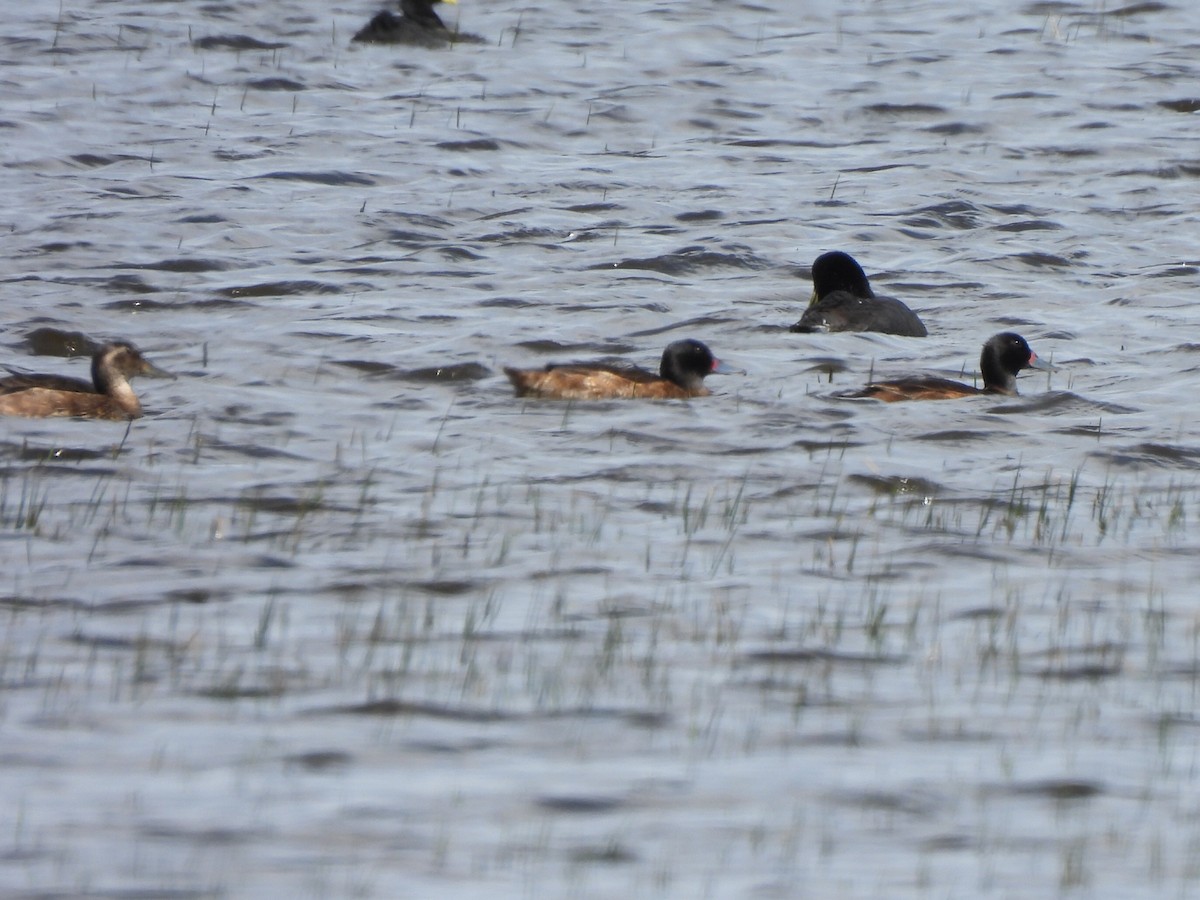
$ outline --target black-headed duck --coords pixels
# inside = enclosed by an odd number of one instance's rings
[[[791,332],[807,333],[818,332],[879,332],[904,336],[923,337],[927,335],[926,328],[916,313],[899,300],[875,295],[861,266],[849,255],[839,250],[823,254],[816,259],[812,267],[814,290],[810,304],[799,321],[790,328]]]
[[[0,415],[32,417],[64,417],[69,416],[113,420],[133,419],[142,416],[142,407],[128,380],[134,376],[175,377],[151,364],[135,346],[125,342],[115,342],[101,347],[92,357],[92,382],[76,378],[47,374],[15,373],[0,379]]]
[[[457,4],[458,0],[399,0],[400,14],[385,10],[379,12],[351,38],[353,42],[368,43],[400,44],[433,48],[442,47],[458,41],[479,42],[483,40],[471,35],[460,34],[448,28],[433,9],[435,3]]]
[[[863,389],[847,396],[873,398],[888,402],[907,400],[932,400],[953,399],[984,394],[1017,395],[1016,374],[1027,368],[1050,370],[1052,366],[1037,357],[1023,337],[1010,331],[992,336],[984,345],[980,360],[980,369],[984,384],[982,388],[939,377],[912,377],[870,384]]]
[[[711,393],[702,383],[708,374],[744,374],[743,370],[733,368],[715,358],[707,346],[698,340],[687,339],[674,342],[664,350],[658,375],[640,368],[597,363],[551,364],[542,369],[504,369],[518,396],[573,400],[624,399],[682,399],[705,396]]]

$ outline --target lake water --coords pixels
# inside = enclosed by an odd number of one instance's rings
[[[979,12],[948,1],[461,3],[444,14],[487,42],[439,50],[349,46],[372,3],[117,1],[11,7],[0,35],[3,363],[83,375],[82,340],[131,339],[178,380],[136,382],[148,415],[133,423],[0,419],[0,794],[0,894],[6,897],[1190,897],[1199,890],[1200,432],[1191,404],[1200,379],[1197,337],[1200,21],[1188,3],[998,2]],[[748,375],[711,378],[712,397],[685,403],[558,403],[515,400],[499,367],[604,356],[653,367],[668,341],[695,336]],[[854,253],[881,292],[904,298],[930,326],[929,338],[788,334],[807,301],[811,260],[830,248]],[[972,380],[984,339],[1016,330],[1058,371],[1023,375],[1020,397],[896,405],[838,399],[873,376],[933,372]]]

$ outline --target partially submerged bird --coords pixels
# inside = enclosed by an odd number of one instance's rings
[[[463,34],[449,29],[433,9],[433,5],[440,2],[455,5],[458,0],[399,0],[400,14],[385,10],[379,12],[351,38],[353,42],[399,44],[434,48],[443,47],[456,42],[483,42],[478,36]]]
[[[744,374],[743,370],[734,368],[716,359],[706,345],[697,340],[687,339],[671,343],[663,352],[659,375],[637,367],[609,365],[601,363],[549,364],[543,369],[520,369],[505,367],[504,371],[515,388],[516,395],[553,399],[581,400],[604,399],[682,399],[705,396],[711,393],[702,383],[708,374]]]
[[[906,336],[923,337],[927,335],[926,328],[918,316],[902,302],[893,298],[876,296],[861,266],[849,254],[833,250],[818,257],[812,267],[814,290],[810,304],[799,321],[790,327],[789,331],[802,333],[823,332],[878,332]]]
[[[94,355],[92,361],[92,381],[57,375],[16,372],[0,379],[0,415],[32,417],[58,417],[69,416],[113,420],[133,419],[142,416],[142,407],[129,382],[133,376],[174,377],[146,360],[137,348],[127,342],[115,342],[101,347]]]
[[[952,399],[983,394],[1017,395],[1016,374],[1027,368],[1049,370],[1053,367],[1037,357],[1023,337],[1010,331],[992,336],[984,345],[980,360],[980,369],[984,384],[983,389],[941,377],[921,376],[869,384],[862,390],[846,395],[858,398],[873,398],[888,402],[907,400],[933,400]]]

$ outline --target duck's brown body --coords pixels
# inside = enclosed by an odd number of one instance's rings
[[[984,384],[983,389],[941,377],[919,376],[868,384],[864,389],[848,395],[857,398],[872,398],[887,402],[911,400],[942,400],[989,394],[1012,396],[1017,394],[1016,375],[1026,368],[1051,369],[1049,365],[1040,360],[1022,336],[1009,332],[993,335],[984,345],[980,359],[980,369]]]
[[[701,384],[689,389],[676,384],[651,372],[638,368],[595,365],[552,365],[542,369],[504,369],[518,396],[573,400],[618,399],[683,399],[710,395],[710,391]]]
[[[98,394],[40,388],[30,388],[11,394],[0,395],[0,415],[31,417],[80,417],[111,420],[124,420],[140,417],[143,411],[136,396],[130,391],[127,397],[119,398]]]
[[[987,393],[1007,394],[1016,392],[978,388],[948,379],[932,377],[922,377],[870,384],[853,396],[876,399],[886,402],[892,402],[910,400],[932,400],[955,399]]]
[[[551,364],[542,369],[504,369],[518,396],[568,400],[636,399],[684,399],[707,396],[711,393],[702,383],[708,374],[723,374],[742,371],[730,367],[715,358],[707,346],[698,340],[687,339],[674,342],[664,350],[658,375],[640,368],[608,365],[601,363],[571,364]]]
[[[142,416],[142,407],[129,382],[133,376],[172,377],[145,359],[138,349],[127,343],[113,343],[103,347],[94,355],[92,363],[93,383],[79,379],[49,374],[17,373],[0,379],[0,415],[31,417],[78,417],[120,421]]]

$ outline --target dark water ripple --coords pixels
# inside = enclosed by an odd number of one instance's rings
[[[272,179],[284,181],[292,181],[329,186],[371,186],[377,183],[373,178],[359,174],[335,171],[327,172],[314,171],[310,172],[284,171],[276,171],[262,174],[254,177],[265,179]]]
[[[766,264],[751,254],[739,253],[725,253],[691,247],[652,258],[634,259],[625,259],[609,264],[603,264],[593,268],[639,269],[671,275],[691,275],[711,269],[751,269],[764,268]]]
[[[1123,448],[1094,452],[1094,454],[1115,466],[1132,467],[1150,466],[1175,470],[1180,469],[1195,469],[1200,467],[1200,447],[1163,444],[1152,442],[1144,442]]]
[[[260,51],[282,49],[289,46],[285,43],[263,41],[247,35],[212,35],[199,38],[194,41],[194,46],[203,50],[221,49],[237,51]]]

